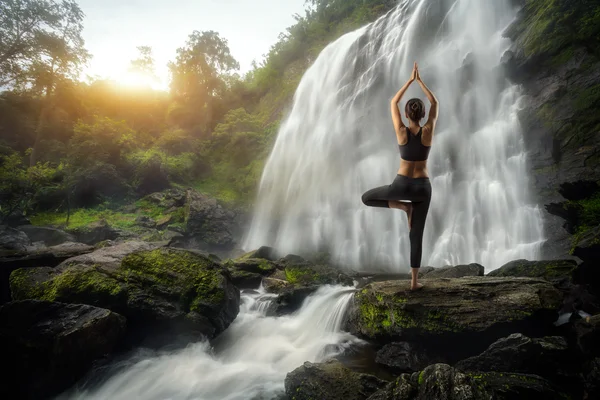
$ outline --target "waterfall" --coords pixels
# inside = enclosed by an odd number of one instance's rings
[[[422,78],[440,100],[440,115],[428,164],[433,190],[433,196],[425,230],[423,265],[439,266],[479,262],[489,271],[517,258],[537,259],[544,239],[541,210],[530,200],[525,151],[517,115],[521,97],[520,88],[507,82],[499,65],[503,53],[511,44],[500,35],[517,13],[510,0],[400,0],[396,8],[370,25],[345,35],[325,48],[303,77],[294,97],[292,110],[281,127],[261,179],[254,218],[244,240],[246,250],[270,244],[283,254],[327,251],[335,263],[357,270],[407,271],[409,263],[409,242],[406,216],[402,211],[368,208],[361,203],[361,193],[374,187],[391,183],[399,166],[399,153],[389,111],[389,101],[409,77],[414,60],[419,63]],[[415,82],[404,96],[401,106],[412,96],[427,99]]]
[[[191,399],[214,400],[267,400],[283,393],[285,375],[307,361],[317,362],[338,355],[350,346],[362,342],[356,337],[341,331],[344,315],[354,292],[354,288],[335,286],[324,286],[306,300],[299,311],[288,316],[276,317],[267,315],[268,305],[277,296],[259,291],[255,293],[243,293],[240,313],[234,322],[218,339],[213,349],[207,342],[197,343],[179,351],[160,353],[139,350],[136,354],[125,361],[114,365],[107,371],[101,383],[90,384],[62,395],[61,399],[102,400],[106,399],[119,400],[143,399],[148,400],[187,400]]]

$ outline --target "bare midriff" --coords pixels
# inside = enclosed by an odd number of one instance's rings
[[[428,178],[427,164],[427,160],[421,161],[407,161],[401,158],[400,166],[398,170],[397,174],[400,175],[406,176],[410,178]]]

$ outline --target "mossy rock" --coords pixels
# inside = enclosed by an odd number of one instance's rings
[[[487,276],[496,277],[523,277],[542,278],[554,283],[567,282],[572,282],[573,274],[577,266],[577,262],[571,259],[557,260],[530,261],[522,259],[510,262],[495,270],[490,272]]]
[[[115,261],[105,264],[90,264],[81,259],[64,263],[55,269],[39,268],[15,270],[9,279],[14,299],[34,299],[87,304],[110,309],[123,315],[135,326],[157,325],[163,328],[204,335],[211,338],[224,330],[235,318],[239,310],[239,291],[233,284],[227,270],[201,253],[171,248],[161,248],[153,250],[137,251],[124,256],[115,268]],[[98,250],[107,252],[113,248]],[[91,253],[91,259],[97,259]]]
[[[305,362],[303,365],[288,373],[285,379],[285,390],[289,399],[302,400],[330,399],[359,400],[365,399],[379,389],[388,383],[374,376],[355,372],[346,367],[337,360],[328,360],[327,362],[321,363],[315,363]]]
[[[355,294],[348,325],[350,331],[365,338],[378,340],[386,343],[396,340],[418,340],[426,337],[433,341],[447,340],[452,341],[471,339],[483,341],[498,338],[509,329],[524,329],[528,327],[550,326],[556,318],[556,311],[562,302],[561,293],[546,280],[527,278],[466,277],[464,278],[427,281],[424,289],[414,292],[410,291],[408,281],[395,281],[373,282]]]
[[[290,254],[281,259],[277,260],[277,264],[282,268],[285,274],[285,278],[291,285],[305,286],[331,284],[353,285],[353,280],[340,270],[332,266],[325,264],[314,264],[299,256]]]
[[[432,364],[422,371],[409,374],[403,374],[384,388],[367,399],[370,400],[430,400],[435,399],[458,400],[477,400],[492,399],[499,400],[534,399],[565,400],[569,398],[554,387],[550,382],[536,375],[491,372],[487,373],[463,373],[446,364]]]

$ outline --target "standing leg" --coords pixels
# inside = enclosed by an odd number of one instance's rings
[[[417,282],[417,280],[419,269],[421,265],[422,253],[422,243],[425,224],[430,202],[430,199],[420,202],[412,202],[412,228],[410,231],[409,236],[411,248],[410,260],[412,275],[411,289],[414,290],[418,289],[423,286]]]

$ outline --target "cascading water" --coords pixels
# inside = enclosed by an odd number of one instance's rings
[[[517,258],[537,259],[544,239],[540,209],[529,201],[526,161],[517,115],[520,93],[518,87],[508,84],[499,65],[501,57],[510,44],[500,34],[516,15],[510,0],[401,0],[395,9],[374,23],[344,36],[327,47],[304,76],[295,95],[292,111],[282,126],[261,179],[255,215],[243,246],[250,249],[269,244],[283,253],[328,251],[336,263],[362,271],[408,269],[409,243],[406,216],[402,211],[367,208],[361,201],[361,194],[370,188],[391,183],[400,162],[389,110],[389,100],[408,78],[414,61],[419,63],[422,78],[440,100],[440,115],[429,164],[433,196],[425,231],[423,264],[434,266],[478,262],[490,270]],[[426,98],[415,83],[405,95],[401,107],[411,97]]]
[[[234,322],[219,338],[213,350],[208,343],[199,343],[173,353],[158,354],[148,351],[140,352],[125,362],[116,364],[106,373],[107,379],[91,388],[75,390],[61,396],[60,399],[93,399],[129,400],[133,399],[158,400],[231,400],[270,399],[283,391],[283,385],[286,374],[307,361],[317,362],[339,354],[346,348],[362,341],[340,330],[348,304],[353,295],[354,288],[334,286],[323,286],[315,294],[308,298],[298,312],[289,316],[271,317],[266,315],[270,304],[276,295],[266,294],[261,290],[254,294],[243,293],[240,313]]]

